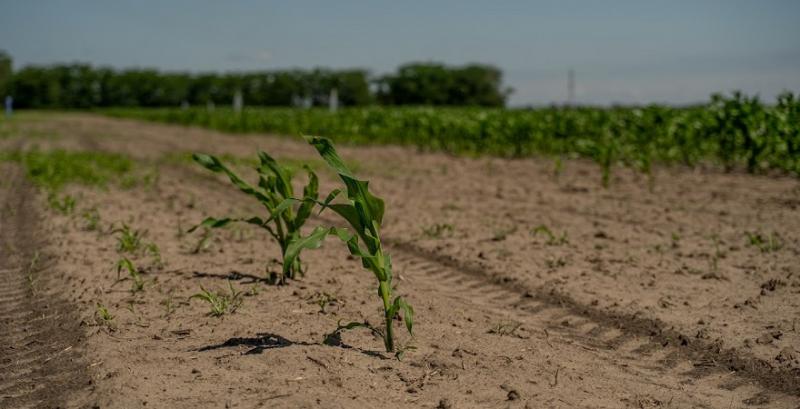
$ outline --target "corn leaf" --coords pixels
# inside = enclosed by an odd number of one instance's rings
[[[294,227],[297,231],[304,223],[310,215],[315,204],[319,196],[319,182],[315,173],[306,164],[304,167],[308,173],[309,178],[309,182],[304,188],[303,196],[303,201],[298,209],[294,222]]]
[[[265,202],[269,202],[269,199],[262,193],[244,181],[222,164],[216,157],[210,155],[194,153],[192,156],[196,162],[215,173],[223,173],[227,175],[233,184],[243,192],[253,196],[263,203]]]
[[[276,177],[276,185],[277,191],[285,198],[293,197],[293,189],[290,181],[291,179],[286,169],[282,167],[269,155],[265,152],[259,150],[258,154],[261,164],[259,172],[264,173],[265,170],[270,170]]]
[[[337,172],[347,187],[348,198],[353,201],[362,220],[373,220],[382,223],[385,205],[383,200],[371,194],[368,189],[369,182],[358,180],[346,166],[341,158],[337,153],[331,141],[327,138],[311,136],[305,136],[305,138],[311,145],[315,147],[324,160]],[[360,226],[365,227],[370,226],[366,223],[362,222]]]
[[[320,247],[326,236],[330,233],[330,229],[318,226],[307,236],[296,239],[289,243],[283,256],[283,274],[286,275],[288,274],[292,265],[303,249],[315,249]]]

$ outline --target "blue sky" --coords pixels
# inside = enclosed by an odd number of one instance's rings
[[[505,84],[514,88],[511,105],[563,102],[566,97],[566,71],[575,70],[577,101],[595,104],[664,102],[679,104],[707,100],[709,93],[737,89],[769,99],[785,88],[800,93],[800,0],[744,1],[679,0],[555,1],[378,1],[214,1],[0,0],[0,46],[13,56],[16,69],[24,65],[79,61],[116,67],[146,67],[185,71],[226,71],[300,67],[363,67],[377,74],[393,71],[401,63],[432,60],[453,64],[476,62],[495,64],[505,72]]]

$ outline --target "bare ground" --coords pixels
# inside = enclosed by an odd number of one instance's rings
[[[226,184],[191,165],[164,159],[177,153],[199,151],[254,157],[257,148],[291,159],[316,159],[310,147],[295,139],[258,135],[246,136],[69,114],[26,123],[17,132],[26,137],[0,140],[0,147],[19,144],[126,153],[160,170],[157,183],[127,190],[71,187],[80,210],[96,207],[101,215],[101,232],[86,231],[80,216],[64,217],[38,205],[45,219],[41,224],[25,224],[21,210],[3,218],[3,239],[41,250],[55,261],[42,271],[52,295],[78,305],[79,319],[62,318],[62,323],[82,323],[87,340],[74,347],[79,368],[91,376],[94,388],[70,384],[48,390],[68,408],[95,404],[101,407],[452,407],[800,407],[800,333],[800,273],[797,269],[800,185],[796,179],[718,173],[712,170],[657,169],[654,185],[628,171],[618,170],[609,190],[600,187],[598,170],[590,163],[569,160],[562,175],[555,177],[549,161],[456,158],[395,147],[341,148],[343,154],[387,201],[385,234],[399,274],[398,291],[407,296],[417,310],[415,348],[401,362],[380,353],[381,341],[362,331],[344,335],[345,347],[322,346],[321,339],[339,320],[376,319],[380,316],[372,278],[331,239],[320,251],[305,253],[311,270],[305,279],[280,288],[263,283],[264,267],[278,252],[262,233],[245,228],[216,232],[208,248],[193,254],[200,237],[181,233],[207,215],[246,215],[259,209]],[[116,239],[107,226],[123,221],[146,232],[146,240],[158,244],[164,266],[141,254],[133,260],[146,270],[145,292],[130,294],[130,281],[116,282]],[[187,299],[202,287],[228,290],[228,282],[248,293],[240,310],[220,319],[206,316],[207,305]],[[778,233],[782,248],[766,252],[748,244],[745,232]],[[4,193],[5,209],[32,209],[31,201],[11,200],[19,194]],[[24,185],[17,171],[7,171],[5,192],[16,192]],[[23,277],[20,260],[3,259],[3,273]],[[97,318],[97,303],[107,306],[115,318],[105,325]],[[1,381],[45,383],[24,373],[24,361],[19,374]],[[36,310],[15,300],[5,309]],[[323,173],[323,192],[333,187],[331,175]],[[25,323],[7,319],[3,328],[18,328]],[[546,225],[555,238],[535,229]],[[317,300],[331,299],[322,312]]]

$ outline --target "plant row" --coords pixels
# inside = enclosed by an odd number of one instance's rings
[[[211,128],[228,132],[269,132],[283,134],[311,134],[327,136],[338,142],[361,144],[398,144],[415,146],[423,150],[443,151],[459,154],[484,154],[514,157],[541,156],[590,158],[607,169],[616,164],[628,165],[649,173],[652,162],[692,166],[707,162],[727,169],[744,168],[751,172],[774,170],[800,174],[800,96],[789,93],[782,94],[770,105],[737,92],[729,96],[714,95],[706,105],[679,108],[662,106],[601,108],[579,107],[553,107],[537,109],[511,109],[404,107],[346,108],[333,113],[323,109],[247,108],[238,113],[231,110],[181,109],[119,109],[103,111],[113,116]]]

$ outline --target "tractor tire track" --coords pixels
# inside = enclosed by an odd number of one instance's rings
[[[696,387],[712,388],[717,394],[728,394],[735,398],[744,392],[752,396],[742,402],[770,402],[771,407],[794,407],[800,404],[800,371],[779,368],[739,350],[722,348],[717,344],[683,334],[661,321],[628,314],[607,311],[581,304],[567,295],[545,288],[529,289],[501,276],[493,276],[484,268],[472,265],[445,255],[422,249],[410,243],[384,238],[390,252],[394,253],[393,263],[396,270],[423,288],[427,288],[439,294],[511,316],[529,328],[542,328],[557,336],[576,342],[597,353],[597,357],[614,364],[621,360],[632,370],[652,374],[656,379],[660,376],[682,378]]]
[[[54,408],[72,405],[86,395],[91,383],[81,351],[85,337],[74,305],[48,289],[53,262],[39,250],[44,245],[43,238],[38,229],[38,218],[34,209],[35,191],[24,179],[22,171],[15,167],[5,166],[3,170],[5,184],[0,189],[0,205],[2,209],[0,220],[0,408]]]

